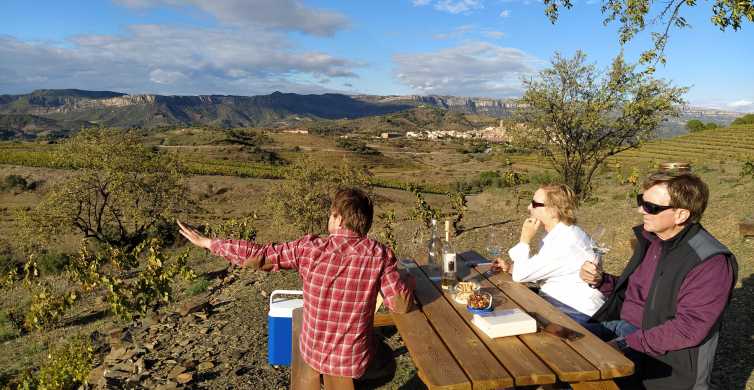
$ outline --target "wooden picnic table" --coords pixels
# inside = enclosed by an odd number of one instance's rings
[[[548,329],[562,327],[575,332],[578,338],[565,339],[541,330],[535,333],[491,339],[470,322],[473,315],[467,311],[465,305],[456,303],[451,295],[429,278],[438,276],[437,271],[430,267],[410,262],[407,268],[417,279],[416,298],[421,307],[406,314],[392,314],[393,319],[414,362],[421,380],[431,389],[491,389],[520,386],[552,384],[558,382],[567,382],[575,389],[618,389],[612,379],[633,374],[634,364],[622,354],[605,343],[522,284],[513,282],[508,273],[484,274],[485,268],[477,263],[490,263],[475,252],[459,253],[458,273],[465,280],[479,281],[483,290],[492,294],[497,308],[520,308],[533,315],[541,326],[553,323]]]

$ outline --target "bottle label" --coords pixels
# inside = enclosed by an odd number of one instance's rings
[[[443,272],[455,272],[456,253],[447,253],[443,255]]]

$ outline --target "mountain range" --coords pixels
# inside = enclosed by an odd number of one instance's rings
[[[189,96],[133,95],[108,91],[90,91],[74,89],[36,90],[29,94],[11,95],[0,95],[0,139],[32,139],[38,137],[59,137],[85,127],[101,126],[106,127],[151,129],[169,126],[210,126],[223,128],[244,127],[287,127],[301,121],[324,119],[352,119],[390,114],[422,107],[438,108],[452,113],[471,114],[497,118],[509,116],[517,106],[513,100],[447,96],[388,96],[331,94],[309,95],[275,92],[269,95],[247,96],[210,95]],[[706,122],[711,121],[725,125],[740,114],[694,108],[685,109],[681,117],[669,122],[661,132],[673,134],[682,132],[686,120],[699,119]]]

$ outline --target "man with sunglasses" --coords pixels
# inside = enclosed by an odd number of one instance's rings
[[[634,228],[638,244],[631,259],[620,277],[607,274],[590,262],[585,262],[581,270],[582,279],[605,294],[607,301],[592,317],[588,326],[601,337],[626,353],[636,364],[636,373],[626,385],[651,389],[707,389],[710,385],[710,378],[723,312],[729,301],[737,276],[737,263],[734,255],[723,245],[706,231],[699,222],[707,205],[708,187],[698,176],[688,173],[677,174],[657,173],[648,177],[643,184],[643,193],[637,197],[638,212],[642,215],[643,224]]]

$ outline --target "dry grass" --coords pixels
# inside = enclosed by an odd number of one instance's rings
[[[754,192],[753,178],[738,182],[739,163],[730,161],[720,163],[716,160],[698,171],[711,187],[712,198],[703,222],[707,229],[737,254],[740,266],[740,276],[725,322],[713,378],[720,388],[754,388],[754,335],[752,331],[754,291],[754,242],[739,238],[737,224],[741,219],[754,216],[754,205],[750,194]],[[458,153],[458,145],[450,143],[422,144],[419,151],[398,142],[375,140],[369,144],[382,152],[381,158],[368,160],[337,150],[333,140],[324,137],[280,134],[273,136],[275,148],[289,161],[306,156],[337,165],[344,156],[369,166],[376,175],[411,182],[445,183],[475,177],[482,171],[504,169],[502,153],[481,159]],[[269,216],[263,205],[264,196],[275,180],[214,176],[197,176],[189,179],[189,187],[201,206],[186,216],[187,221],[196,223],[257,214],[258,241],[285,240],[295,237],[266,229]],[[595,198],[585,203],[579,211],[579,222],[589,233],[602,224],[606,229],[603,239],[612,249],[606,259],[606,270],[619,274],[630,255],[631,226],[639,221],[633,202],[628,195],[631,186],[618,184],[608,171],[595,181]],[[463,250],[474,249],[483,254],[492,228],[476,228],[495,223],[495,235],[504,247],[512,246],[517,239],[521,222],[526,216],[527,191],[533,191],[537,186],[530,184],[516,189],[494,189],[469,197],[469,209],[463,221],[466,231],[457,238],[456,247]],[[91,319],[80,324],[64,326],[43,333],[32,333],[0,342],[4,353],[0,354],[0,381],[27,367],[37,365],[50,344],[76,334],[86,334],[112,323],[113,317]],[[407,258],[423,256],[426,233],[410,216],[415,200],[409,192],[379,188],[376,192],[378,211],[395,210],[400,221],[396,227],[396,235],[399,239],[398,254]],[[36,192],[16,194],[0,193],[0,235],[7,238],[14,227],[13,212],[37,204],[44,192],[44,187]],[[296,287],[297,279],[289,274],[260,276],[257,284],[239,287],[238,294],[246,295],[273,288]],[[51,169],[0,166],[0,177],[17,174],[52,183],[63,179],[68,172]],[[239,310],[237,328],[239,332],[255,332],[266,323],[263,307],[250,311]],[[399,357],[399,370],[394,381],[385,388],[418,386],[407,353]],[[0,311],[17,311],[28,303],[28,291],[17,284],[0,304]],[[192,266],[202,271],[223,261],[195,252],[192,256]],[[256,362],[263,362],[266,351],[265,339],[262,335],[247,347]],[[70,318],[81,318],[95,309],[94,302],[85,302],[75,308]],[[448,211],[447,196],[427,194],[426,199],[434,206]],[[62,250],[73,251],[78,245],[75,236],[64,239]],[[286,370],[267,370],[268,375],[278,375],[284,382]],[[239,152],[231,148],[210,153],[225,153],[232,158]],[[376,236],[382,228],[377,218],[371,231]],[[205,155],[201,149],[189,151],[197,156]],[[391,343],[399,343],[397,336],[391,335]],[[294,145],[307,151],[292,152]],[[181,288],[191,288],[186,282]],[[188,295],[181,289],[180,296]]]

